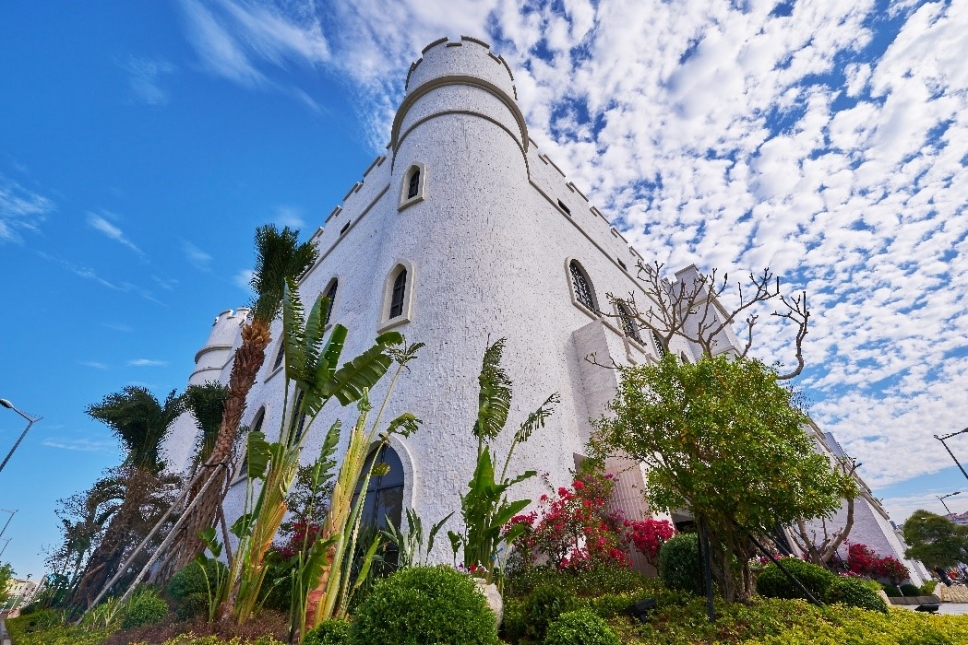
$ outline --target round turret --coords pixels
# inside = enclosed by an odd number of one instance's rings
[[[206,382],[219,380],[222,369],[230,359],[232,351],[239,339],[242,325],[246,322],[250,309],[242,307],[234,311],[230,309],[220,313],[216,318],[207,341],[195,356],[196,367],[189,379],[189,385],[200,385]]]

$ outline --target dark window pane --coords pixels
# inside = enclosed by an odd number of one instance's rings
[[[402,464],[397,454],[392,448],[384,447],[380,452],[371,454],[365,464],[363,473],[367,473],[375,457],[378,464],[385,464],[390,470],[384,475],[371,477],[367,488],[361,513],[361,525],[380,529],[386,528],[388,519],[398,529],[402,519],[404,478]],[[359,495],[363,482],[361,479],[354,496],[354,501]]]
[[[655,345],[658,356],[662,357],[668,352],[660,339],[659,335],[652,329],[651,333],[653,341]]]
[[[403,312],[404,298],[404,294],[406,286],[407,273],[404,268],[397,276],[394,281],[391,297],[391,303],[389,317],[391,319],[401,316]]]
[[[416,197],[419,191],[420,173],[420,169],[414,169],[410,176],[407,197],[408,199]]]
[[[623,331],[631,338],[637,341],[641,342],[641,339],[639,335],[638,328],[630,311],[625,305],[619,303],[618,308],[622,323]]]
[[[570,270],[575,296],[579,303],[596,312],[597,309],[588,278],[578,264],[574,261],[570,263]]]
[[[326,314],[324,325],[329,324],[338,287],[338,281],[334,280],[324,295],[329,301],[329,307]]]
[[[279,348],[278,350],[273,364],[272,371],[274,371],[282,365],[284,357],[284,343],[280,340]]]

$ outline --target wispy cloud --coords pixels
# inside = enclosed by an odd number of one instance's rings
[[[161,80],[163,76],[174,73],[177,67],[162,58],[147,58],[130,56],[119,65],[129,73],[129,87],[135,99],[148,105],[158,106],[167,104],[169,100],[169,94],[161,85]]]
[[[141,358],[128,361],[128,366],[141,367],[154,367],[167,366],[169,362],[165,361]]]
[[[129,325],[123,323],[112,322],[108,323],[103,323],[102,325],[107,328],[120,332],[129,333],[133,331],[133,328]]]
[[[285,82],[271,79],[267,73],[267,68],[284,69],[290,64],[319,65],[329,60],[331,55],[328,43],[322,32],[321,23],[310,6],[290,5],[289,11],[264,4],[226,0],[203,2],[196,0],[181,0],[188,38],[205,69],[245,87],[264,89],[275,88],[292,96],[316,112],[320,112],[320,106],[302,89]],[[300,17],[294,21],[292,10]]]
[[[250,282],[254,274],[253,270],[249,269],[240,270],[234,277],[232,281],[240,288],[251,294],[252,290]]]
[[[23,239],[20,233],[24,231],[37,232],[39,226],[45,219],[48,214],[54,210],[54,205],[51,200],[24,187],[0,173],[0,244],[7,242],[21,243]]]
[[[177,279],[169,278],[161,278],[157,276],[152,276],[152,280],[161,288],[167,291],[172,291],[179,281]]]
[[[149,290],[127,281],[119,282],[112,282],[102,277],[92,268],[71,262],[44,252],[36,251],[38,256],[59,266],[73,274],[84,279],[92,281],[100,285],[115,291],[135,293],[144,299],[159,305],[168,306],[163,302],[154,297],[153,293]]]
[[[96,440],[85,438],[72,439],[58,438],[47,438],[40,444],[49,447],[73,451],[88,452],[110,452],[117,449],[117,442],[110,440]]]
[[[301,229],[306,226],[300,210],[294,207],[286,206],[279,206],[275,208],[274,223],[284,227],[288,227],[296,229]]]
[[[103,370],[109,369],[108,365],[104,363],[96,361],[79,361],[80,365],[96,369]]]
[[[211,255],[203,251],[193,244],[187,241],[182,241],[182,250],[189,263],[196,268],[203,271],[210,271],[210,265],[213,258]]]
[[[88,212],[87,217],[87,224],[110,239],[115,241],[134,251],[143,257],[144,253],[141,249],[128,239],[120,228],[110,222],[107,218],[116,219],[117,215],[102,210],[100,215],[92,212]]]

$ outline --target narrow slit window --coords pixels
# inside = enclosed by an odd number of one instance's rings
[[[559,199],[557,202],[559,207],[563,210],[566,214],[571,215],[571,212],[569,208]]]
[[[338,280],[334,279],[329,287],[323,296],[330,302],[325,317],[324,325],[328,325],[330,321],[336,297],[338,286]]]
[[[666,355],[667,351],[664,345],[659,336],[655,330],[651,330],[652,339],[656,349],[657,354],[660,358]]]
[[[597,307],[589,279],[577,262],[572,261],[569,266],[575,298],[580,304],[593,311],[597,311]]]
[[[420,168],[416,168],[411,171],[408,186],[407,195],[407,199],[411,199],[418,196],[420,180]]]
[[[350,225],[351,225],[351,221],[348,221],[340,230],[340,236],[344,235],[349,229]]]
[[[279,346],[272,368],[273,372],[281,367],[283,363],[284,357],[284,342],[280,338]]]
[[[407,273],[406,269],[401,269],[394,281],[391,294],[391,299],[389,317],[391,319],[397,318],[403,314],[405,290],[406,288]]]

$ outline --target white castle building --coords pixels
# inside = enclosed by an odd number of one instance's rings
[[[642,257],[531,139],[519,105],[512,72],[504,59],[479,40],[463,36],[460,41],[438,40],[427,46],[408,72],[405,96],[394,119],[386,154],[375,159],[311,238],[319,250],[319,260],[299,281],[304,303],[324,292],[334,300],[330,319],[350,329],[343,357],[353,357],[370,346],[376,334],[395,328],[410,341],[426,343],[410,372],[398,382],[386,418],[408,411],[424,421],[419,431],[406,439],[395,437],[385,457],[392,471],[372,485],[382,503],[375,516],[411,507],[429,524],[458,509],[475,464],[477,443],[472,434],[478,406],[478,375],[485,346],[502,336],[507,338],[503,365],[515,384],[508,432],[497,443],[496,455],[505,455],[517,425],[553,391],[562,399],[546,427],[517,449],[509,473],[532,469],[547,474],[553,486],[566,485],[598,419],[617,390],[616,373],[585,360],[593,353],[598,364],[631,364],[657,360],[660,351],[652,339],[628,327],[604,294],[644,294],[634,272]],[[281,421],[284,380],[279,351],[281,323],[275,322],[265,364],[249,397],[244,423],[273,437]],[[227,382],[247,309],[220,313],[203,348],[198,352],[190,383]],[[632,516],[648,513],[641,496],[642,473],[638,468],[622,468],[613,502]],[[341,408],[333,400],[309,427],[304,459],[313,460],[330,424],[339,417],[348,425],[356,419],[356,407]],[[190,417],[181,418],[166,447],[170,465],[175,469],[190,467],[196,429]],[[539,477],[518,484],[513,495],[536,500],[548,489]],[[244,485],[236,484],[225,503],[229,519],[239,514]],[[698,358],[700,352],[679,338],[669,348],[687,360]],[[449,561],[449,546],[438,543],[437,558]],[[689,267],[676,276],[691,281],[697,269]],[[724,352],[737,342],[730,334],[719,345]],[[370,396],[381,402],[388,378]],[[459,512],[446,528],[457,528]]]

